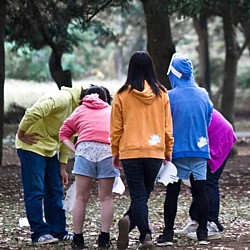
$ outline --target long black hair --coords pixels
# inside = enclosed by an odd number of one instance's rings
[[[127,89],[130,84],[131,86],[131,90],[135,89],[139,91],[143,91],[144,87],[144,81],[146,80],[152,89],[152,90],[156,95],[160,95],[161,93],[160,89],[165,92],[166,92],[166,90],[164,86],[160,84],[158,80],[157,79],[154,67],[153,61],[151,57],[147,52],[143,51],[137,51],[131,56],[129,64],[127,78],[124,85],[118,90],[118,93],[121,93]]]

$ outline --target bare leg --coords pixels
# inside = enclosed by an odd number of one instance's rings
[[[108,233],[112,224],[113,218],[113,198],[112,191],[114,180],[114,178],[103,178],[98,180],[99,181],[98,188],[99,197],[101,205],[101,230],[102,232],[106,232]]]
[[[79,234],[83,232],[83,226],[85,219],[86,206],[90,196],[90,190],[92,182],[92,178],[85,176],[79,175],[75,175],[76,187],[76,197],[73,209],[73,222],[74,230],[75,234]]]

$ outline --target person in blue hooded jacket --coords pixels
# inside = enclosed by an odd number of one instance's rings
[[[190,180],[194,196],[196,197],[198,214],[198,227],[196,231],[199,244],[208,244],[207,235],[208,200],[206,190],[206,182],[207,160],[210,158],[207,129],[210,123],[212,115],[213,107],[206,90],[197,86],[194,80],[192,63],[186,55],[175,53],[173,56],[167,73],[169,77],[172,88],[169,92],[170,105],[172,114],[174,142],[172,160],[177,169],[179,181],[172,184],[170,183],[166,188],[166,196],[164,206],[164,222],[165,226],[162,234],[157,240],[157,246],[169,246],[173,245],[173,238],[174,232],[173,228],[177,210],[177,205],[181,184],[181,180]]]

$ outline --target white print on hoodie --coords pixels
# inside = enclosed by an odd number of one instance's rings
[[[161,137],[159,135],[155,134],[154,134],[152,135],[151,135],[149,140],[148,141],[149,144],[151,145],[155,145],[161,142]]]
[[[208,144],[207,140],[208,139],[204,137],[200,137],[198,142],[197,143],[198,147],[201,148]]]

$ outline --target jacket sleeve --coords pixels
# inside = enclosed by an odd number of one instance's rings
[[[24,116],[21,121],[19,125],[19,128],[24,131],[26,131],[39,120],[42,119],[43,119],[51,113],[55,105],[54,99],[50,98],[43,101],[35,103],[32,107],[27,109]]]
[[[123,131],[123,125],[122,108],[121,101],[116,93],[112,105],[111,113],[110,128],[110,139],[112,154],[114,156],[118,156],[119,154],[119,145],[120,141]]]
[[[31,108],[27,108],[24,116],[21,121],[19,125],[19,128],[24,131],[26,131],[33,125],[38,121],[41,119],[43,119],[51,114],[63,112],[67,107],[68,103],[67,104],[67,100],[60,98],[55,97],[55,98],[50,97],[46,97],[44,96],[35,103]]]
[[[208,121],[207,126],[209,126],[211,122],[212,118],[213,108],[213,104],[209,98],[208,111]]]
[[[77,131],[75,125],[74,114],[73,114],[65,120],[59,131],[59,140],[62,141],[67,139],[71,139],[73,136]]]
[[[74,134],[75,136],[76,131],[74,119],[74,115],[73,114],[65,120],[59,131],[59,138],[60,142],[66,139],[70,140],[71,138],[72,142],[75,137]],[[59,161],[62,163],[67,163],[70,151],[67,146],[62,143],[61,143],[59,149]]]
[[[173,145],[174,141],[173,134],[172,117],[170,107],[170,103],[169,98],[167,93],[166,95],[166,99],[165,112],[166,110],[165,119],[165,152],[165,156],[171,156],[172,154]]]

